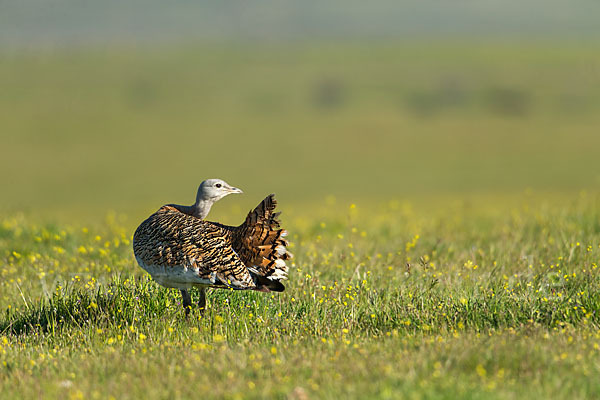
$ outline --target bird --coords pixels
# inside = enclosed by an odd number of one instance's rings
[[[294,256],[288,251],[287,230],[280,228],[279,213],[274,212],[277,205],[274,194],[269,195],[250,211],[242,224],[238,226],[229,226],[205,220],[213,204],[229,194],[244,193],[241,189],[232,186],[220,179],[207,179],[200,184],[194,205],[189,206],[170,204],[164,205],[140,224],[133,236],[133,248],[136,261],[159,285],[180,290],[186,319],[190,311],[192,302],[189,290],[193,287],[198,287],[200,292],[199,309],[202,314],[206,308],[206,288],[261,291],[266,292],[281,292],[286,289],[281,281],[288,279],[288,268],[286,261]]]

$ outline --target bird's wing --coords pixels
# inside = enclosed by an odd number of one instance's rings
[[[287,231],[280,228],[278,217],[279,213],[274,212],[277,203],[272,193],[264,199],[254,210],[250,211],[244,223],[232,231],[232,245],[248,269],[252,272],[259,282],[259,285],[273,291],[282,291],[286,289],[280,281],[286,279],[288,274],[288,268],[286,261],[292,258],[292,254],[287,249],[288,243],[285,238]]]
[[[250,273],[231,245],[231,233],[225,227],[214,224],[183,213],[171,206],[164,206],[140,225],[134,235],[133,247],[136,258],[146,265],[160,266],[166,269],[183,266],[196,272],[199,278],[209,280],[213,286],[226,286],[235,289],[255,289],[255,284]]]

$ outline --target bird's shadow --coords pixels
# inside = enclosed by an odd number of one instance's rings
[[[25,299],[22,306],[6,309],[4,316],[0,317],[0,334],[22,334],[56,332],[68,327],[74,327],[120,325],[127,326],[161,318],[185,318],[181,306],[178,294],[158,287],[145,278],[137,279],[130,278],[123,280],[118,277],[108,284],[92,289],[81,287],[67,287],[48,296],[43,296],[34,300]]]

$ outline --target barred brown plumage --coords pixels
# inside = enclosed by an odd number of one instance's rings
[[[134,234],[133,247],[136,260],[153,278],[156,282],[166,287],[180,289],[187,315],[192,302],[188,290],[193,286],[199,287],[201,295],[200,304],[201,311],[205,308],[205,288],[229,288],[239,290],[282,291],[286,288],[280,281],[287,279],[288,267],[285,261],[293,257],[286,249],[288,243],[284,238],[288,233],[281,227],[274,210],[277,204],[273,194],[266,197],[254,210],[250,211],[244,222],[236,227],[203,220],[214,202],[230,193],[242,193],[239,189],[233,188],[221,180],[212,179],[203,182],[199,187],[196,203],[192,206],[164,205],[140,225]]]

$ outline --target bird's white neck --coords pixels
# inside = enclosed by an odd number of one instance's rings
[[[206,200],[198,199],[195,204],[191,206],[192,211],[192,215],[198,218],[203,219],[207,216],[214,202],[210,200]]]
[[[198,199],[195,204],[190,206],[178,205],[174,204],[170,205],[176,208],[183,213],[193,216],[200,219],[205,219],[214,203],[212,200],[208,200]]]

